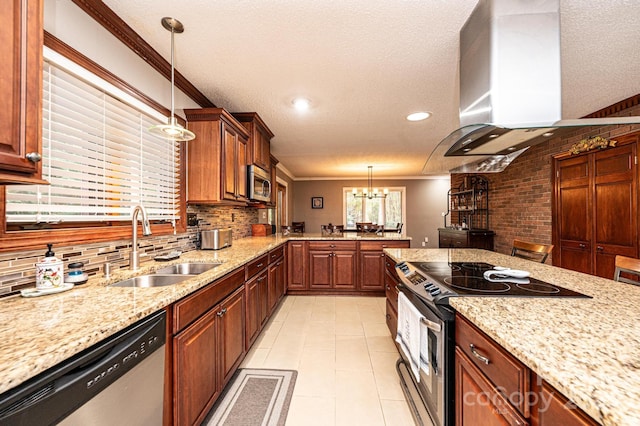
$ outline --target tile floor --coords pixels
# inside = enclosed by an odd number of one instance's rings
[[[318,296],[286,296],[244,360],[241,368],[259,368],[292,369],[299,371],[287,420],[287,426],[306,425],[338,426],[373,425],[413,426],[414,423],[398,381],[395,364],[399,356],[385,321],[385,297]]]

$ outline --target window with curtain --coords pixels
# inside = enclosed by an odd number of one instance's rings
[[[45,59],[43,75],[43,177],[50,185],[15,185],[6,187],[6,224],[47,224],[83,222],[106,222],[130,220],[132,208],[138,204],[144,205],[151,220],[176,220],[179,216],[179,192],[180,184],[179,143],[161,139],[150,134],[146,129],[163,121],[156,113],[154,117],[128,102],[116,91],[110,91],[110,84],[97,85],[71,71],[67,67]]]
[[[355,229],[357,222],[370,222],[374,224],[384,224],[385,229],[392,229],[396,227],[398,223],[404,223],[405,201],[405,188],[389,188],[389,195],[385,198],[363,198],[353,197],[352,188],[343,188],[343,217],[345,228]]]

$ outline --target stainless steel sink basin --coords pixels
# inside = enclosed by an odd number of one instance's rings
[[[160,274],[157,273],[152,275],[142,275],[111,284],[110,286],[121,287],[141,287],[139,288],[157,287],[173,285],[190,278],[190,275]]]
[[[155,274],[166,274],[189,275],[197,275],[208,271],[220,265],[219,263],[182,263],[168,266],[157,270]]]

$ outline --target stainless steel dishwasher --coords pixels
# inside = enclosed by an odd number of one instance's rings
[[[48,425],[52,424],[71,425],[158,425],[162,425],[166,320],[166,312],[159,311],[18,386],[0,395],[0,425]]]

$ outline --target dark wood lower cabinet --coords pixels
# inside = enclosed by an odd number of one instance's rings
[[[495,231],[480,229],[469,230],[446,228],[439,228],[439,248],[471,248],[484,249],[493,251],[494,247],[494,241]]]
[[[292,240],[288,242],[288,272],[287,292],[294,294],[327,294],[337,292],[343,292],[349,294],[383,295],[385,290],[385,256],[383,250],[389,248],[409,248],[410,241],[391,238],[381,238],[377,240],[350,241],[327,239],[321,240],[299,241]]]
[[[504,425],[523,426],[529,423],[511,406],[507,400],[482,373],[457,346],[455,356],[456,392],[455,396],[456,406],[456,425],[480,425],[493,426]]]
[[[359,245],[359,289],[365,291],[379,291],[381,292],[385,290],[385,255],[383,251],[386,248],[409,248],[410,243],[407,239],[403,241],[361,241]]]
[[[220,304],[219,310],[216,314],[218,318],[220,347],[222,357],[221,362],[221,377],[222,381],[220,389],[224,388],[246,354],[245,337],[245,309],[244,288],[239,288],[236,292]]]
[[[175,337],[173,342],[174,356],[173,380],[174,384],[174,425],[191,425],[203,419],[210,404],[218,395],[220,391],[219,382],[217,348],[219,348],[216,321],[217,311],[212,309],[192,325]]]
[[[246,353],[244,327],[245,315],[244,298],[245,290],[242,286],[218,304],[212,307],[203,315],[176,335],[173,341],[174,424],[179,425],[199,424],[204,418]]]
[[[563,395],[543,380],[537,394],[541,397],[537,398],[538,404],[538,421],[537,426],[563,426],[567,425],[584,426],[595,426],[599,424],[577,407]]]
[[[386,322],[393,338],[395,340],[397,333],[398,311],[398,297],[399,291],[398,286],[400,283],[395,271],[395,263],[387,256],[385,256],[384,267],[385,267],[384,274],[384,280],[386,300]]]
[[[456,426],[495,425],[569,426],[593,426],[598,424],[588,415],[578,408],[565,397],[476,327],[460,315],[456,316],[455,383]]]
[[[309,288],[313,290],[329,290],[333,289],[356,290],[356,252],[354,243],[354,250],[344,250],[332,248],[327,250],[323,249],[314,249],[310,247],[309,252]]]

